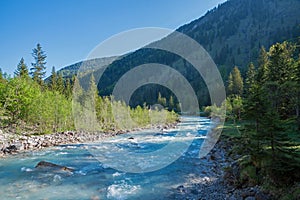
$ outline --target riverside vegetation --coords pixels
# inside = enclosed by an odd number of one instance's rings
[[[92,75],[90,78],[90,87],[86,89],[81,88],[75,76],[71,79],[65,80],[55,72],[54,66],[51,74],[49,83],[45,83],[43,79],[46,73],[45,66],[47,56],[39,43],[32,54],[35,61],[29,70],[23,58],[19,62],[13,78],[4,73],[0,72],[0,123],[1,137],[8,135],[8,139],[24,135],[28,136],[33,135],[40,135],[71,130],[75,130],[74,117],[78,115],[85,115],[82,110],[86,109],[90,111],[91,106],[90,102],[93,102],[94,110],[98,124],[97,131],[110,132],[117,132],[121,130],[126,130],[162,124],[173,123],[178,120],[177,114],[163,109],[161,110],[156,109],[150,110],[145,104],[143,107],[139,106],[131,108],[124,103],[119,101],[113,101],[113,97],[109,96],[104,97],[100,97],[97,92],[97,88]],[[114,114],[119,116],[127,116],[121,123],[115,120]],[[72,92],[75,86],[77,91],[81,91],[76,96],[76,101],[73,97]],[[128,121],[128,117],[131,117],[132,121]],[[72,111],[75,107],[74,116]],[[116,110],[115,114],[111,108]],[[91,131],[88,128],[83,130]],[[79,126],[81,129],[86,127]],[[0,144],[4,142],[1,139]]]
[[[238,161],[238,167],[230,167],[226,169],[230,182],[238,188],[259,185],[265,190],[271,193],[277,199],[300,199],[300,117],[299,113],[300,103],[300,68],[299,45],[286,42],[273,44],[267,52],[264,48],[261,49],[257,67],[250,63],[244,80],[239,70],[236,66],[230,74],[228,80],[227,92],[228,96],[225,103],[227,110],[227,117],[222,138],[234,147],[227,153]],[[218,107],[214,106],[206,107],[207,114],[213,109],[217,114]]]

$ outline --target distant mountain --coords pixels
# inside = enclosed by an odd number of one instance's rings
[[[119,57],[117,56],[111,56],[113,57],[108,57],[91,59],[86,61],[81,61],[71,65],[64,67],[57,71],[57,74],[61,74],[64,79],[70,79],[75,75],[77,75],[78,70],[82,67],[84,66],[86,71],[87,70],[90,69],[92,72],[95,68],[96,69],[100,67],[98,66],[105,67],[113,62],[112,61],[116,60]],[[49,82],[50,81],[50,77],[45,78],[45,82]]]
[[[261,45],[267,48],[272,44],[286,40],[291,41],[296,41],[300,35],[300,0],[230,0],[209,11],[202,17],[178,28],[177,31],[186,34],[201,44],[209,53],[214,60],[218,67],[225,81],[232,68],[236,65],[241,68],[242,73],[245,73],[246,66],[252,61],[256,62]],[[148,49],[140,49],[115,61],[110,64],[104,73],[98,85],[100,95],[110,95],[116,83],[122,75],[134,67],[146,63],[159,63],[171,66],[185,76],[197,93],[201,106],[209,104],[209,96],[204,82],[201,77],[189,63],[176,55],[158,50]],[[137,90],[131,101],[132,106],[145,102],[152,104],[156,102],[159,90],[166,97],[173,95],[169,90],[160,86],[149,85]],[[75,64],[64,68],[59,71],[66,77],[71,74],[75,74],[80,63]],[[98,59],[90,60],[91,67],[97,65]]]

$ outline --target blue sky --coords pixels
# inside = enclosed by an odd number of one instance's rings
[[[120,32],[135,28],[148,27],[160,27],[174,30],[180,26],[200,17],[206,13],[206,11],[225,1],[226,0],[189,0],[185,1],[181,0],[0,0],[0,68],[6,73],[13,74],[20,59],[24,57],[26,63],[30,68],[32,60],[31,51],[39,42],[47,55],[47,74],[49,74],[53,65],[58,69],[81,60],[85,58],[92,49],[101,42],[111,36]]]

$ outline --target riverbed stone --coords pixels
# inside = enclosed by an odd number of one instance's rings
[[[273,198],[268,194],[260,191],[258,192],[257,192],[255,196],[256,200],[270,200]]]

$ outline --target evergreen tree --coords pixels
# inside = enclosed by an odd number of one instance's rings
[[[298,128],[298,131],[300,131],[300,54],[298,57],[298,62],[296,64],[297,68],[296,66],[296,82],[297,82],[296,86],[297,90],[296,95],[296,112]]]
[[[260,51],[260,54],[258,60],[258,70],[256,80],[257,78],[258,83],[263,84],[265,83],[267,74],[267,70],[269,62],[269,60],[267,52],[263,46]]]
[[[55,91],[56,89],[57,91],[57,74],[55,70],[55,68],[53,65],[50,79],[50,86],[51,90]]]
[[[252,85],[256,83],[256,76],[255,65],[254,67],[253,63],[250,63],[248,67],[248,69],[245,82],[245,92],[248,93]]]
[[[294,51],[295,50],[293,46],[288,44],[287,42],[283,42],[282,44],[278,43],[272,46],[271,47],[269,51],[269,63],[268,67],[267,80],[271,82],[276,82],[280,85],[289,80],[293,77],[293,71],[294,73],[293,67],[293,63],[292,55]]]
[[[252,160],[258,168],[263,167],[265,171],[273,178],[278,176],[282,177],[283,173],[292,173],[297,169],[295,160],[298,156],[290,146],[296,145],[291,140],[288,126],[285,125],[286,121],[290,114],[289,105],[294,101],[296,94],[295,78],[297,77],[297,68],[293,58],[294,47],[285,42],[281,44],[276,44],[271,47],[268,53],[262,48],[259,60],[259,67],[256,74],[254,74],[255,80],[251,82],[253,74],[249,68],[247,75],[246,84],[249,88],[246,93],[245,112],[247,119],[251,120],[246,128],[246,135],[250,142],[247,146],[250,150]]]
[[[166,98],[162,97],[160,92],[159,92],[157,101],[158,103],[159,104],[163,106],[164,108],[167,104]]]
[[[240,72],[237,66],[235,66],[231,72],[229,76],[228,93],[228,95],[236,95],[241,96],[243,93],[243,80],[241,76]]]
[[[27,77],[28,75],[28,68],[26,64],[25,63],[23,58],[22,57],[18,65],[17,64],[17,68],[15,72],[15,75],[19,77]]]
[[[293,83],[292,84],[295,71],[294,68],[294,61],[292,57],[294,50],[295,50],[293,46],[288,44],[286,41],[282,43],[278,43],[270,47],[269,54],[269,61],[267,75],[267,79],[266,86],[271,95],[271,102],[274,108],[279,114],[283,118],[287,118],[289,107],[292,100],[290,96]]]
[[[56,83],[57,91],[62,94],[63,94],[64,90],[65,87],[63,78],[61,73],[59,73],[57,79],[57,85]]]
[[[67,98],[70,98],[72,94],[72,86],[71,79],[69,78],[64,82],[66,82],[65,86],[64,93]]]
[[[171,94],[169,101],[169,110],[174,110],[175,105],[173,96]]]
[[[32,55],[35,61],[36,62],[32,63],[32,68],[30,69],[31,71],[30,73],[34,81],[36,81],[39,85],[43,85],[43,78],[45,77],[46,71],[46,66],[45,68],[46,60],[45,62],[47,56],[46,55],[44,51],[43,51],[41,46],[38,42],[37,46],[33,51]]]

